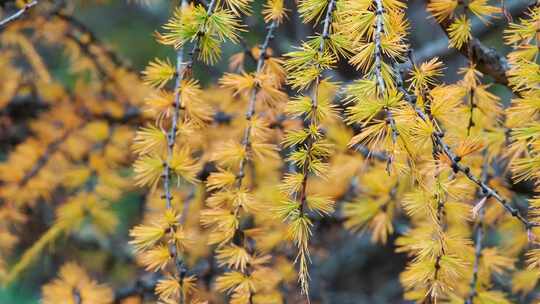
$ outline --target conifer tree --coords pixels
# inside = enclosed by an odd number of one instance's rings
[[[363,290],[384,280],[399,282],[400,290],[386,302],[404,300],[419,303],[538,303],[540,272],[540,198],[540,85],[539,47],[540,15],[539,1],[437,0],[415,1],[391,0],[218,0],[59,1],[19,0],[0,3],[0,280],[6,288],[25,282],[43,281],[39,294],[42,303],[104,304],[109,303],[231,303],[236,304],[341,303],[341,289]],[[88,5],[111,11],[118,4],[161,15],[162,25],[145,33],[167,52],[148,54],[151,59],[142,69],[131,64],[78,16]],[[425,23],[440,33],[444,48],[423,38]],[[372,244],[348,253],[363,237],[366,233]],[[388,260],[368,260],[370,252],[392,255]],[[357,277],[350,274],[359,260],[367,260]],[[377,283],[367,282],[370,269],[377,269]],[[391,293],[391,287],[381,287],[381,293]],[[364,301],[347,294],[355,304]],[[391,279],[384,270],[392,268]],[[481,35],[492,32],[489,40]]]

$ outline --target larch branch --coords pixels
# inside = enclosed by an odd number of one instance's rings
[[[504,209],[521,222],[528,229],[539,226],[539,224],[530,222],[525,218],[518,209],[510,205],[509,201],[503,197],[494,189],[481,180],[473,174],[471,172],[470,168],[464,165],[460,162],[461,160],[443,140],[444,132],[433,132],[432,136],[435,144],[440,148],[443,153],[447,155],[451,163],[451,166],[454,172],[460,172],[466,176],[471,181],[477,185],[483,192],[486,197],[493,197],[501,204]],[[402,93],[405,100],[412,107],[419,118],[425,121],[430,120],[426,113],[416,105],[417,97],[407,91],[404,87],[400,72],[396,70],[395,74],[398,91]]]

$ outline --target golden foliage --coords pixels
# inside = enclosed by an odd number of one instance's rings
[[[532,7],[521,19],[510,22],[502,37],[511,50],[505,62],[497,56],[479,58],[486,50],[472,34],[475,18],[487,25],[504,10],[491,1],[429,0],[426,9],[449,37],[449,46],[458,49],[468,60],[450,84],[443,59],[434,56],[415,63],[406,0],[268,0],[258,7],[250,0],[215,0],[197,3],[182,0],[154,38],[176,53],[175,59],[154,58],[141,73],[136,73],[72,17],[41,3],[35,17],[16,20],[0,32],[0,106],[2,127],[19,128],[6,116],[17,99],[36,99],[41,107],[24,120],[25,136],[11,140],[0,165],[0,279],[7,284],[16,280],[44,253],[62,254],[62,236],[75,247],[87,239],[122,256],[150,272],[159,272],[153,287],[158,303],[231,303],[246,304],[298,302],[300,294],[310,297],[311,264],[334,256],[334,243],[350,240],[335,231],[340,226],[352,233],[369,233],[372,242],[392,245],[409,259],[399,277],[405,299],[419,303],[508,303],[519,294],[521,300],[534,291],[540,278],[539,221],[540,198],[532,195],[525,200],[512,192],[530,184],[535,195],[540,189],[540,67],[538,63],[540,8]],[[59,269],[59,278],[43,286],[43,303],[113,303],[113,290],[92,280],[81,267],[70,262]],[[277,30],[295,9],[301,22],[313,26],[313,32],[282,54],[282,44],[271,40],[289,29]],[[118,226],[132,225],[115,206],[125,198],[140,203],[141,221],[130,228],[128,246],[113,243],[126,237],[117,235]],[[229,53],[229,43],[245,47],[227,58],[230,70],[211,85],[196,77]],[[64,49],[72,83],[68,84],[50,69],[42,53]],[[44,209],[45,231],[31,242],[19,242],[27,222]],[[265,21],[265,35],[252,47],[242,34],[259,19]],[[358,71],[360,78],[344,83],[340,82],[345,64]],[[502,94],[495,82],[506,86],[514,94]],[[85,265],[94,272],[101,260]],[[508,279],[504,291],[496,278]],[[18,1],[25,15],[29,4]]]
[[[47,304],[58,303],[85,303],[108,304],[113,303],[113,292],[109,287],[102,285],[91,279],[81,267],[74,263],[68,263],[63,265],[59,271],[59,278],[43,286],[43,303]]]

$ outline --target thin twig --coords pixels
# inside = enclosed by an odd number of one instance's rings
[[[189,54],[188,54],[190,58],[186,64],[186,66],[188,70],[192,70],[193,66],[194,59],[199,51],[200,51],[200,46],[199,46],[201,39],[205,34],[206,26],[207,22],[213,14],[217,4],[217,0],[212,0],[208,6],[206,6],[207,8],[207,15],[206,20],[203,24],[197,35],[197,37],[193,45],[193,47]]]
[[[167,133],[167,157],[165,162],[163,171],[164,187],[164,194],[166,202],[166,208],[168,209],[172,208],[171,182],[171,178],[170,174],[173,155],[179,118],[181,109],[181,95],[180,91],[184,73],[183,54],[184,53],[183,48],[178,48],[176,55],[176,75],[177,73],[174,89],[174,112],[172,116],[172,120],[171,125]]]
[[[183,80],[184,72],[185,67],[183,63],[184,49],[182,47],[177,50],[176,57],[176,79],[174,89],[174,113],[172,116],[171,126],[167,135],[167,158],[163,170],[164,188],[166,204],[166,209],[172,209],[171,180],[171,165],[173,157],[175,143],[179,117],[180,115],[182,101],[181,100],[181,84]],[[172,242],[169,246],[169,250],[171,257],[174,261],[180,285],[182,286],[183,279],[187,270],[184,265],[183,261],[179,258],[176,243]],[[180,291],[181,298],[179,303],[183,304],[184,300],[182,295],[184,291]],[[175,237],[173,230],[171,230],[171,236]],[[183,1],[182,6],[188,3]]]
[[[323,53],[326,41],[329,37],[329,33],[330,27],[332,20],[332,16],[335,4],[335,0],[330,0],[326,12],[325,18],[323,24],[323,29],[322,38],[319,47],[319,53]],[[300,194],[299,200],[300,202],[300,213],[303,214],[306,207],[307,182],[309,166],[304,165],[302,175],[303,173],[303,179],[301,188],[299,192]],[[318,106],[318,90],[321,80],[320,76],[315,79],[315,82],[312,86],[312,113],[316,113]],[[306,151],[310,151],[314,143],[314,139],[310,136],[307,141],[306,146]],[[310,120],[307,124],[317,124],[317,122]],[[313,119],[316,120],[316,115],[314,115]]]
[[[379,90],[379,96],[385,91],[385,85],[384,80],[382,74],[382,51],[381,42],[382,36],[384,29],[383,30],[384,24],[384,8],[381,0],[376,0],[376,24],[374,40],[375,44],[375,59],[374,66],[377,83]]]
[[[181,85],[187,70],[192,68],[195,55],[198,49],[200,40],[203,35],[199,35],[194,43],[193,50],[189,53],[190,58],[188,62],[183,62],[184,52],[184,48],[180,47],[177,51],[176,56],[176,78],[174,88],[174,111],[172,118],[171,125],[167,133],[167,156],[164,162],[162,175],[164,191],[164,197],[167,209],[172,209],[171,177],[171,167],[178,128],[180,113],[183,108],[181,97]],[[174,262],[177,278],[182,289],[184,279],[187,273],[187,269],[183,260],[179,256],[177,247],[174,241],[169,246],[169,253]],[[216,5],[216,0],[212,0],[207,10],[207,16],[212,15]],[[179,298],[180,304],[185,302],[182,290]],[[184,8],[188,5],[186,0],[182,0],[182,7]],[[174,228],[170,232],[172,239],[176,232]],[[181,216],[180,219],[182,222],[186,218]],[[202,26],[203,31],[207,23]]]
[[[478,219],[475,223],[474,233],[475,235],[475,255],[473,267],[473,275],[470,282],[470,291],[468,296],[464,304],[473,304],[473,301],[477,294],[476,286],[478,281],[478,277],[480,261],[482,253],[483,246],[484,230],[483,222],[485,213],[485,209],[483,207],[483,203],[487,198],[486,196],[482,196],[481,201],[477,204],[482,204],[479,207],[478,215]],[[484,163],[482,169],[482,181],[487,182],[488,172],[488,163],[485,150],[484,152]]]
[[[260,89],[258,84],[255,84],[250,93],[250,97],[247,109],[245,115],[248,125],[245,129],[242,141],[242,145],[246,153],[244,157],[241,159],[237,176],[236,184],[239,189],[242,185],[242,181],[245,176],[245,167],[248,160],[248,155],[251,148],[252,119],[255,113],[256,96]],[[274,31],[277,27],[278,23],[275,19],[268,27],[268,30],[263,44],[260,49],[259,56],[257,60],[257,65],[255,74],[258,75],[262,70],[265,61],[267,57],[267,50],[269,46],[270,41],[274,38]]]
[[[0,30],[3,29],[9,24],[23,17],[30,9],[38,4],[38,0],[34,0],[24,5],[24,7],[20,9],[15,13],[5,18],[0,21]]]
[[[171,169],[171,162],[173,157],[173,153],[180,114],[183,109],[181,98],[181,85],[187,69],[191,69],[194,61],[194,58],[197,52],[200,39],[202,35],[198,35],[197,39],[194,43],[193,50],[189,53],[190,58],[188,62],[183,62],[184,48],[182,47],[177,50],[176,57],[176,79],[174,87],[174,111],[172,118],[171,126],[167,133],[167,158],[164,164],[163,174],[162,174],[164,181],[164,198],[166,201],[166,208],[172,208],[171,181],[170,173]],[[207,15],[209,16],[212,14],[216,4],[216,0],[213,0],[208,8]]]
[[[236,176],[236,188],[241,190],[243,180],[245,176],[245,170],[249,160],[251,148],[252,124],[252,120],[255,113],[255,109],[257,97],[260,87],[258,83],[255,83],[254,87],[251,89],[248,104],[245,115],[247,123],[241,143],[245,153],[240,161],[238,174]],[[268,58],[267,52],[271,41],[274,37],[274,31],[278,25],[278,20],[273,20],[268,27],[264,41],[260,48],[255,74],[257,76],[261,73],[266,59]],[[243,247],[245,247],[246,251],[252,254],[254,248],[245,245],[245,235],[240,226],[236,228],[235,234],[240,235],[242,244],[239,244]],[[234,209],[233,213],[238,219],[241,206],[239,203]],[[246,269],[242,271],[248,274],[251,272],[251,265],[248,265]],[[250,292],[249,301],[250,304],[253,302],[252,295]]]
[[[48,162],[50,158],[54,153],[58,151],[61,146],[61,144],[65,142],[70,135],[75,129],[69,129],[63,133],[60,137],[55,140],[48,145],[45,151],[38,159],[31,169],[26,173],[18,184],[19,188],[24,187],[33,177],[37,175],[40,171]]]
[[[318,50],[320,56],[324,53],[326,40],[330,38],[330,32],[333,14],[335,7],[335,0],[330,0],[327,5],[325,17],[323,23],[323,29]],[[301,218],[303,216],[307,207],[307,184],[310,166],[308,164],[304,164],[302,170],[302,175],[303,177],[300,189],[295,195],[299,203],[298,210]],[[318,92],[321,80],[321,75],[318,75],[311,87],[311,112],[314,113],[313,117],[306,120],[306,124],[310,127],[314,126],[318,128],[317,116],[316,114],[318,110]],[[299,280],[301,287],[301,292],[305,294],[307,303],[310,303],[309,290],[309,276],[306,269],[304,273],[299,274]],[[297,261],[299,259],[301,264],[305,263],[306,267],[309,260],[309,255],[307,245],[299,244],[298,249]],[[306,140],[304,147],[308,154],[311,150],[317,139],[316,136],[310,135]],[[311,156],[306,159],[311,162]],[[302,269],[302,264],[299,269]]]

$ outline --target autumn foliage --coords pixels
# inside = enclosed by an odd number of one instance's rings
[[[470,0],[427,0],[422,8],[448,37],[448,47],[465,58],[456,75],[449,75],[445,61],[434,55],[419,61],[408,37],[416,30],[410,23],[410,2],[402,0],[249,0],[171,1],[168,20],[152,34],[156,43],[167,47],[174,57],[155,56],[142,71],[136,70],[72,14],[76,5],[55,1],[17,1],[5,6],[0,23],[0,142],[0,280],[6,287],[31,277],[41,259],[53,258],[53,273],[47,273],[40,292],[42,303],[106,304],[111,303],[224,303],[247,304],[296,303],[340,303],[322,295],[322,283],[312,284],[312,273],[334,254],[337,235],[353,240],[368,234],[374,248],[391,248],[396,261],[407,259],[399,268],[400,298],[417,303],[540,303],[537,284],[540,277],[540,200],[537,196],[540,178],[540,8],[535,1],[511,13],[504,1]],[[497,39],[506,45],[505,53],[490,48],[473,35],[475,21],[488,28],[497,20],[504,27]],[[292,25],[295,18],[308,35],[283,47],[279,34]],[[112,256],[122,261],[122,281],[113,278],[113,270],[98,265],[97,256]],[[50,70],[49,54],[61,52],[67,59],[68,78]],[[227,62],[229,71],[212,77],[220,80],[207,84],[197,68],[216,66]],[[254,24],[265,32],[253,46],[243,38]],[[345,82],[338,72],[344,69],[354,70],[355,79]],[[137,215],[121,213],[125,205],[139,205]],[[161,1],[149,0],[130,4],[152,7]],[[89,245],[99,248],[90,257],[82,248]],[[231,45],[236,53],[224,55]]]

